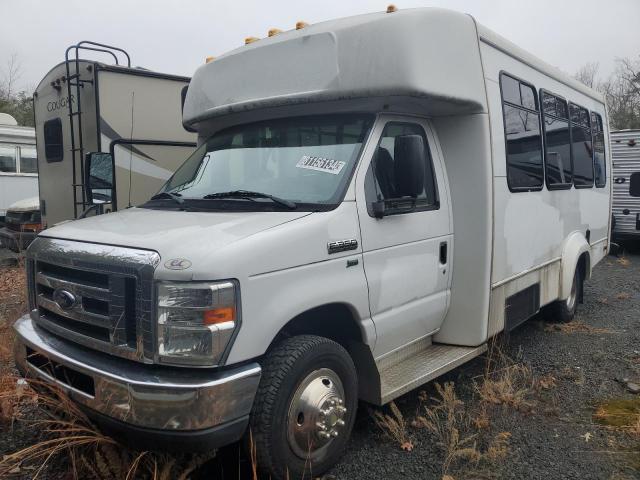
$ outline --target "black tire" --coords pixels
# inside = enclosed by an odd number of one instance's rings
[[[570,294],[568,298],[563,300],[558,300],[552,304],[551,312],[553,320],[558,322],[565,323],[572,321],[577,311],[578,303],[582,300],[583,284],[581,269],[577,265],[574,275],[573,282]]]
[[[344,450],[353,427],[357,405],[357,374],[353,361],[348,353],[341,345],[327,338],[310,335],[301,335],[284,340],[268,353],[262,363],[262,375],[250,420],[250,434],[259,469],[272,478],[296,480],[306,475],[314,479],[333,466]],[[339,405],[343,405],[347,412],[339,411],[344,424],[334,428],[340,435],[326,439],[316,439],[314,432],[312,442],[329,442],[314,452],[317,458],[303,458],[296,450],[297,443],[290,438],[296,428],[309,428],[309,422],[314,421],[314,415],[308,414],[307,418],[296,413],[300,389],[305,389],[309,378],[313,378],[318,372],[330,372],[336,374],[345,397]],[[312,380],[317,387],[319,379],[326,386],[329,381],[323,377]],[[296,418],[297,426],[290,422],[293,414]]]

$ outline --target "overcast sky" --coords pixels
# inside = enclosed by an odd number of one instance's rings
[[[0,0],[0,72],[5,71],[8,59],[14,54],[18,55],[22,74],[17,85],[31,90],[51,67],[63,60],[66,47],[81,40],[90,40],[122,47],[130,53],[134,65],[164,72],[190,76],[209,54],[217,56],[242,44],[246,36],[265,36],[269,28],[291,29],[299,19],[310,23],[362,13],[384,10],[388,2],[384,0],[237,0],[229,2],[205,0]],[[520,46],[570,74],[587,62],[599,62],[601,75],[606,76],[613,70],[615,57],[640,57],[640,0],[399,0],[395,3],[400,9],[418,6],[440,6],[472,14],[482,23]]]

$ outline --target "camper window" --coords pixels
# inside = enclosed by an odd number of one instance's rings
[[[408,207],[410,211],[420,211],[438,209],[438,195],[434,172],[433,164],[429,149],[429,145],[423,128],[417,124],[392,122],[386,125],[365,178],[365,189],[366,201],[369,215],[373,217],[377,216],[373,204],[393,200],[397,203],[409,199]],[[406,175],[406,169],[403,165],[408,164],[409,159],[399,157],[405,152],[406,137],[419,137],[423,146],[423,165],[419,172],[414,172],[410,175]],[[407,209],[400,208],[392,213],[406,213]]]
[[[544,129],[545,163],[546,182],[549,189],[566,189],[571,188],[573,171],[571,160],[571,144],[569,130],[568,107],[566,101],[546,91],[541,91],[541,100],[544,117],[543,125]]]
[[[37,160],[36,149],[32,147],[20,147],[20,173],[37,173]]]
[[[56,118],[44,122],[45,157],[48,163],[63,161],[63,150],[62,127],[62,123],[60,118]]]
[[[600,115],[592,111],[591,116],[593,139],[594,166],[595,182],[596,187],[601,188],[605,187],[606,183],[605,141],[602,120]]]
[[[12,146],[4,146],[0,145],[0,172],[16,173],[16,147]]]
[[[506,146],[507,178],[508,185],[511,191],[529,191],[542,189],[543,183],[543,173],[542,142],[540,128],[540,115],[537,100],[533,86],[502,73],[500,79],[503,104],[503,112]]]
[[[576,188],[592,188],[594,178],[593,163],[593,157],[590,122],[588,111],[584,108],[570,103],[569,106],[571,122],[571,129],[570,129],[572,145],[571,153],[574,172],[574,184]]]

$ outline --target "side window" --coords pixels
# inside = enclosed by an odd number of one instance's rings
[[[541,91],[541,98],[543,117],[545,161],[545,168],[547,187],[553,189],[571,188],[573,172],[571,160],[571,143],[569,129],[568,103],[563,99],[547,92]]]
[[[588,111],[584,108],[571,103],[569,105],[571,129],[570,127],[572,146],[571,151],[574,176],[574,184],[576,188],[591,188],[593,185],[594,175],[590,120]]]
[[[365,178],[365,193],[368,212],[371,216],[375,216],[373,210],[372,203],[393,201],[400,203],[410,203],[412,207],[410,211],[432,210],[439,208],[439,200],[433,165],[428,142],[423,128],[418,124],[390,122],[386,124]],[[423,163],[419,165],[410,165],[407,153],[410,149],[413,152],[422,151]]]
[[[36,149],[33,147],[20,147],[20,173],[37,173],[37,160]]]
[[[543,183],[543,171],[542,144],[540,128],[540,115],[534,87],[502,73],[500,77],[506,145],[507,179],[510,190],[515,191],[529,191],[542,189]]]
[[[16,147],[7,145],[0,145],[0,172],[16,173]]]
[[[605,148],[605,141],[602,120],[601,116],[593,111],[591,115],[592,135],[594,160],[594,167],[595,183],[596,187],[601,188],[605,187],[606,183],[606,171]]]
[[[62,127],[62,123],[60,118],[55,118],[45,122],[44,127],[45,155],[47,162],[58,162],[63,160],[63,150]]]

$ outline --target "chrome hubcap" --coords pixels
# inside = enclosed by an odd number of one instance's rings
[[[333,370],[324,368],[311,372],[301,383],[293,395],[289,409],[287,431],[289,444],[294,453],[301,458],[314,460],[321,457],[332,442],[343,432],[345,425],[344,417],[347,411],[344,405],[345,397],[343,385],[339,377]]]

